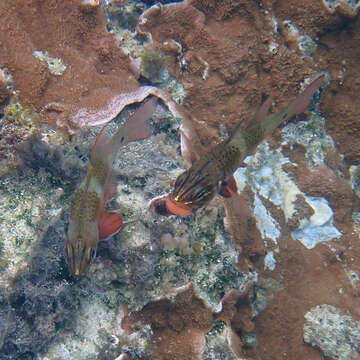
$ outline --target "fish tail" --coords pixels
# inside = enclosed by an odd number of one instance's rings
[[[303,112],[308,108],[311,98],[321,85],[324,79],[325,75],[322,75],[316,79],[287,106],[275,113],[267,116],[260,125],[262,128],[263,136],[264,138],[272,134],[277,127],[283,123],[287,123],[291,118]]]
[[[107,125],[104,125],[98,134],[91,152],[90,159],[90,164],[94,165],[97,161],[97,159],[103,159],[107,157],[107,156],[111,151],[111,140],[110,136],[106,131],[106,129]]]
[[[282,123],[286,123],[288,121],[294,116],[306,110],[310,102],[311,97],[323,82],[325,75],[322,75],[315,80],[287,106],[275,113],[268,115],[272,100],[272,96],[267,99],[256,114],[252,122],[245,128],[239,125],[229,140],[229,144],[235,146],[243,155],[251,153],[256,146],[264,139],[272,134]]]
[[[126,128],[126,136],[125,141],[128,143],[133,141],[137,141],[145,139],[151,135],[150,127],[148,121],[152,115],[155,108],[157,102],[157,98],[153,96],[148,100],[144,103],[128,118],[125,124]]]
[[[101,129],[97,137],[91,153],[90,161],[93,165],[96,161],[96,159],[104,159],[108,158],[110,163],[112,163],[113,158],[121,146],[125,145],[130,142],[144,139],[150,136],[151,134],[150,128],[148,122],[156,106],[157,98],[152,95],[149,100],[142,104],[119,128],[115,134],[111,137],[106,131],[107,124]]]
[[[323,74],[313,81],[304,91],[300,93],[294,101],[289,104],[289,111],[291,116],[294,116],[303,112],[308,108],[311,98],[321,85],[325,77],[325,75]]]

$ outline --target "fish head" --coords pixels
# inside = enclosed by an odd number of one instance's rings
[[[185,217],[199,208],[207,204],[216,194],[216,186],[212,184],[210,176],[198,174],[198,173],[193,174],[188,170],[180,174],[175,183],[174,189],[166,198],[166,208],[171,214]]]
[[[83,275],[93,260],[96,256],[97,247],[98,239],[98,229],[94,232],[87,231],[86,234],[76,234],[76,236],[71,236],[73,235],[70,231],[66,243],[66,256],[67,262],[71,271],[74,276],[79,277]]]

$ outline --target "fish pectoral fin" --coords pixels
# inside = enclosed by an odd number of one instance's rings
[[[99,237],[99,239],[104,239],[116,234],[120,229],[122,227],[123,223],[122,217],[118,214],[113,212],[108,212],[104,211],[100,216],[98,223]]]
[[[219,195],[225,198],[229,198],[234,195],[237,194],[237,187],[236,182],[234,176],[230,176],[229,180],[223,182],[218,191]]]

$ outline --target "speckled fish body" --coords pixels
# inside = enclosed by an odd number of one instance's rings
[[[145,103],[131,116],[127,120],[118,130],[113,137],[109,138],[105,132],[105,127],[100,131],[91,154],[87,175],[75,193],[71,210],[68,234],[66,244],[66,256],[69,267],[72,273],[76,276],[80,276],[84,273],[94,257],[95,257],[99,239],[108,237],[116,233],[122,225],[122,218],[118,214],[105,211],[106,203],[116,192],[116,186],[112,170],[114,160],[120,147],[130,142],[147,138],[151,134],[147,122],[153,112],[157,99],[153,97]]]
[[[214,196],[218,192],[222,193],[222,191],[227,185],[236,169],[243,163],[244,159],[254,151],[259,143],[273,133],[276,128],[290,120],[294,116],[306,110],[310,101],[311,97],[320,86],[324,78],[324,74],[315,80],[293,101],[288,106],[273,114],[267,115],[273,99],[270,98],[264,103],[256,115],[253,121],[246,127],[237,126],[230,137],[217,145],[199,159],[193,163],[191,167],[177,178],[174,189],[166,199],[166,207],[169,213],[182,216],[186,216],[197,209],[207,204]]]
[[[98,160],[90,165],[85,179],[75,193],[71,210],[68,238],[66,245],[67,260],[71,270],[74,275],[78,276],[82,275],[91,261],[95,257],[99,236],[99,220],[101,207],[105,200],[105,191],[106,183],[110,173],[110,168],[108,162]]]

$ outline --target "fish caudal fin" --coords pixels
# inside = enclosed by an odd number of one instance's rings
[[[264,115],[268,110],[270,104],[266,101],[263,106],[263,110],[259,111],[255,118],[256,121],[250,126],[254,127],[259,127],[261,130],[261,137],[258,139],[261,140],[272,134],[276,128],[282,124],[286,124],[292,117],[305,111],[309,105],[311,98],[321,85],[326,75],[322,75],[315,80],[302,92],[291,102],[284,108],[274,113],[267,116],[261,121],[260,116]],[[257,142],[252,145],[258,145],[258,140]]]
[[[151,135],[150,127],[148,121],[152,115],[156,105],[157,101],[156,97],[152,96],[151,98],[144,103],[127,119],[126,124],[126,142],[136,141],[145,139]]]
[[[91,162],[94,164],[97,158],[102,160],[107,159],[108,164],[112,164],[120,147],[130,142],[144,139],[150,136],[151,134],[150,128],[148,122],[156,106],[157,98],[152,95],[149,100],[142,104],[118,129],[116,133],[112,136],[106,131],[106,124],[101,130],[98,135],[91,153]]]
[[[292,117],[303,112],[308,108],[311,98],[321,85],[325,77],[325,75],[321,75],[310,84],[304,91],[300,93],[294,101],[289,104],[289,111]]]
[[[122,218],[119,214],[110,212],[105,212],[104,210],[100,216],[98,224],[99,235],[99,239],[104,239],[116,234],[120,229],[123,224],[123,222]]]
[[[261,106],[260,108],[255,115],[254,120],[259,122],[261,121],[269,115],[269,111],[271,106],[274,99],[274,95],[270,95]]]

